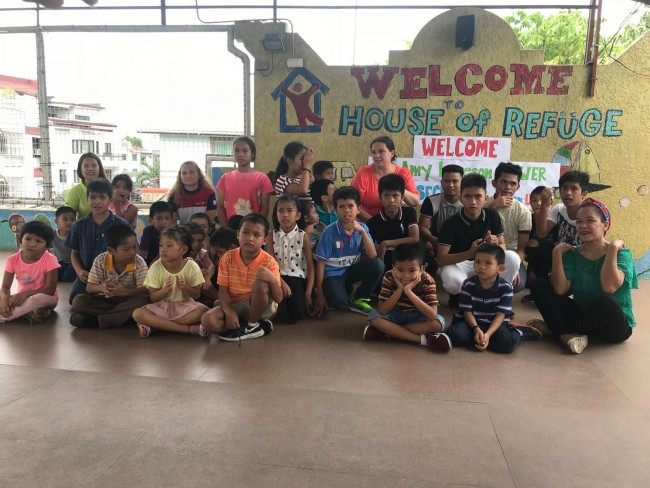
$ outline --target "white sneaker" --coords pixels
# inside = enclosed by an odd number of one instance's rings
[[[561,342],[574,354],[581,354],[588,344],[588,335],[569,334],[565,334],[560,337]]]

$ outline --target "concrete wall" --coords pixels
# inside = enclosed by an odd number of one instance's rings
[[[650,222],[650,199],[647,195],[650,169],[644,160],[650,149],[645,131],[650,120],[650,77],[633,74],[650,72],[650,36],[641,38],[614,63],[598,67],[595,97],[589,97],[591,66],[544,66],[542,51],[522,51],[513,30],[500,18],[482,9],[456,8],[432,19],[416,37],[410,50],[390,52],[388,66],[329,66],[296,34],[294,55],[291,51],[291,35],[283,35],[287,51],[271,55],[263,50],[261,41],[267,32],[282,32],[281,26],[251,22],[237,23],[236,35],[256,59],[271,62],[272,72],[256,73],[254,87],[255,136],[261,171],[272,169],[287,142],[298,140],[315,148],[317,159],[349,161],[358,167],[368,161],[370,140],[388,133],[395,140],[398,156],[412,157],[414,135],[509,137],[512,141],[511,161],[563,162],[571,168],[587,169],[595,183],[591,194],[609,205],[613,218],[612,237],[623,239],[634,254],[639,272],[644,274],[650,267],[650,240],[647,229]],[[477,26],[476,45],[466,51],[455,47],[456,18],[468,14],[476,15]],[[304,58],[304,69],[287,68],[287,58]],[[300,111],[303,117],[302,127],[297,115]]]

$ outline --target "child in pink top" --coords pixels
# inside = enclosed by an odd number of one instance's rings
[[[122,218],[127,221],[132,229],[136,230],[138,218],[138,207],[130,201],[130,197],[133,190],[133,180],[126,174],[117,174],[112,181],[113,191],[111,203],[109,205],[109,210],[117,216]]]
[[[259,213],[266,218],[268,215],[271,195],[274,191],[270,180],[267,175],[251,168],[251,162],[255,160],[256,152],[256,147],[253,141],[247,137],[239,137],[234,141],[233,148],[234,157],[238,166],[237,170],[228,172],[221,177],[216,185],[217,195],[217,216],[219,225],[226,229],[228,220],[233,215],[243,216],[253,213]]]
[[[23,226],[20,233],[21,245],[21,250],[6,259],[4,276],[0,290],[0,324],[25,316],[31,323],[41,322],[49,316],[58,303],[58,295],[56,291],[58,280],[58,270],[60,266],[56,257],[47,251],[54,238],[54,232],[47,224],[37,221],[32,221]],[[15,276],[17,283],[17,293],[10,293]]]

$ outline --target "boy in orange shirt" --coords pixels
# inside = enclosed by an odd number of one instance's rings
[[[239,228],[239,248],[228,251],[219,259],[218,275],[219,295],[220,305],[203,315],[200,328],[208,333],[218,334],[220,339],[233,342],[260,337],[271,332],[274,328],[270,319],[276,313],[278,303],[283,299],[278,263],[274,258],[262,249],[269,231],[268,221],[261,214],[249,214],[242,219]]]

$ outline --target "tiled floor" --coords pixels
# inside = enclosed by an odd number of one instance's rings
[[[409,344],[361,342],[362,316],[330,312],[325,318],[292,325],[277,323],[273,335],[239,345],[179,335],[159,334],[141,340],[135,329],[77,330],[68,325],[67,285],[63,285],[56,317],[38,326],[16,323],[0,326],[0,487],[201,487],[205,486],[437,488],[466,486],[503,487],[650,487],[650,391],[647,380],[650,361],[650,282],[644,281],[634,296],[638,328],[627,343],[615,346],[591,344],[582,355],[572,356],[551,340],[523,344],[514,354],[506,356],[456,349],[443,356]],[[537,315],[533,305],[516,304],[517,320],[524,321]],[[0,253],[1,264],[8,253]]]

